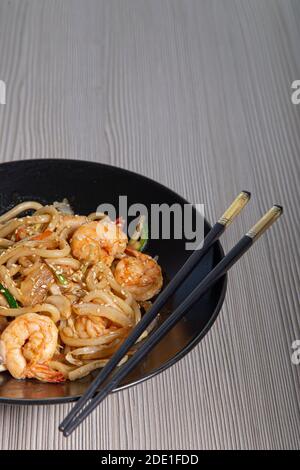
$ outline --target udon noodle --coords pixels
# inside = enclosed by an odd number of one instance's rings
[[[139,234],[135,233],[134,241],[128,239],[119,220],[113,222],[104,214],[93,213],[89,216],[74,215],[66,200],[61,203],[45,206],[33,201],[21,203],[0,217],[0,371],[7,370],[17,379],[33,378],[49,382],[56,382],[79,379],[94,370],[103,367],[132,329],[139,322],[143,310],[149,308],[152,299],[162,288],[162,276],[160,267],[154,259],[140,251],[138,244]]]

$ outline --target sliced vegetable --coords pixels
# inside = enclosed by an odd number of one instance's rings
[[[129,241],[129,245],[138,251],[143,251],[148,241],[149,237],[148,225],[146,221],[144,216],[143,215],[137,225],[136,229],[134,233]]]
[[[47,266],[51,269],[51,271],[55,276],[61,285],[65,285],[64,286],[68,284],[68,281],[65,276],[57,271],[56,270],[51,263],[46,261]]]
[[[140,246],[139,251],[142,251],[145,247],[147,243],[149,238],[148,227],[147,223],[146,222],[143,226],[141,233]]]
[[[15,233],[15,237],[16,241],[19,241],[27,235],[26,230],[24,226],[20,226],[16,231]]]
[[[64,275],[60,274],[56,272],[55,271],[55,275],[60,283],[60,284],[65,285],[69,284],[68,283],[68,282]]]
[[[43,240],[51,235],[52,235],[53,232],[50,230],[46,230],[40,234],[33,237],[32,238],[31,240]]]
[[[8,303],[10,308],[18,308],[19,306],[17,301],[11,293],[0,283],[0,293],[4,296]]]

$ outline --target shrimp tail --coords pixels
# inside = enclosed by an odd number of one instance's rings
[[[51,368],[46,364],[33,364],[27,368],[26,378],[35,378],[43,382],[58,383],[64,382],[66,380],[64,375],[62,373]]]
[[[133,256],[137,258],[139,257],[140,253],[139,251],[134,248],[130,246],[127,246],[125,250],[125,253],[128,255]]]

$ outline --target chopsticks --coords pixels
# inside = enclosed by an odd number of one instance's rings
[[[240,240],[228,253],[175,310],[165,321],[145,342],[140,348],[113,376],[91,401],[85,400],[81,400],[82,407],[75,406],[76,410],[74,419],[70,420],[69,418],[63,422],[59,429],[63,431],[64,436],[70,435],[74,430],[107,396],[129,373],[153,348],[203,295],[216,283],[218,279],[225,275],[228,271],[266,230],[279,218],[282,213],[282,207],[278,205],[274,205]],[[98,380],[97,385],[102,382]],[[98,379],[102,375],[100,373]]]
[[[194,268],[206,254],[211,246],[216,242],[226,229],[250,200],[251,194],[247,191],[241,191],[229,207],[211,229],[205,238],[202,246],[195,250],[165,289],[161,293],[153,304],[150,310],[142,317],[140,321],[98,375],[87,390],[60,425],[59,430],[64,431],[71,422],[84,404],[95,394],[100,385],[104,382],[145,330],[155,318],[165,304]]]

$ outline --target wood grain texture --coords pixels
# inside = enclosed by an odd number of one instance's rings
[[[112,395],[68,441],[57,432],[57,425],[69,410],[69,406],[28,407],[0,406],[0,449],[137,449],[300,448],[300,367],[291,364],[291,342],[300,337],[299,318],[299,195],[300,108],[291,103],[291,82],[300,78],[300,0],[26,0],[0,0],[0,78],[7,82],[7,104],[0,107],[0,161],[8,161],[26,158],[54,157],[77,158],[109,163],[134,170],[164,183],[191,201],[205,203],[207,219],[214,220],[241,188],[253,191],[253,202],[229,230],[223,243],[229,248],[271,203],[280,201],[285,208],[285,216],[231,272],[226,300],[215,326],[196,349],[171,369],[138,387]]]

